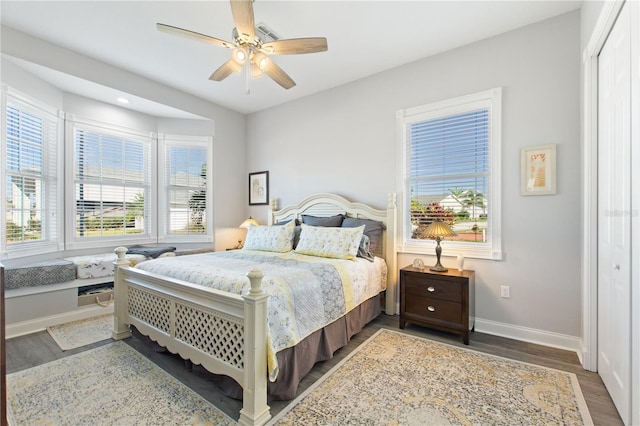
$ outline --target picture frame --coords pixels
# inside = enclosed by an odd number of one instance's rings
[[[521,149],[521,195],[551,195],[556,194],[556,144],[548,144],[546,145],[532,146]]]
[[[269,171],[262,171],[260,172],[249,173],[249,205],[267,205],[269,202]]]

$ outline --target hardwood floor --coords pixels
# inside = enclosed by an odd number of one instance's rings
[[[599,376],[582,368],[575,353],[475,332],[471,336],[468,348],[494,355],[575,373],[579,381],[594,424],[612,426],[623,424],[612,401]],[[233,418],[238,419],[241,402],[227,397],[219,391],[214,384],[220,379],[196,365],[190,373],[180,358],[165,352],[157,352],[154,347],[144,340],[133,337],[125,340],[129,344],[223,411]],[[48,362],[109,343],[108,340],[74,350],[62,352],[47,332],[41,332],[15,338],[6,341],[6,362],[8,374]],[[301,393],[372,335],[380,328],[398,329],[399,316],[388,316],[383,314],[355,336],[347,346],[337,351],[333,359],[317,364],[308,376],[303,379],[298,392]],[[457,336],[410,325],[403,332],[461,347],[465,347]],[[270,401],[272,415],[276,414],[288,405],[289,401]]]

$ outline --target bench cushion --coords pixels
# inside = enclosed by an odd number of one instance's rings
[[[64,259],[70,261],[75,265],[74,280],[77,275],[77,279],[106,277],[110,277],[114,275],[114,263],[116,260],[116,253],[106,253],[108,254],[104,254],[70,257]],[[131,255],[127,254],[126,257],[132,266],[133,266],[148,259],[143,255],[135,254]]]
[[[76,280],[76,269],[74,263],[67,260],[61,259],[55,259],[47,261],[16,267],[5,267],[5,289],[12,289],[47,285],[71,281]]]

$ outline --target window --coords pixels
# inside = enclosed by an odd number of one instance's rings
[[[211,138],[161,135],[159,139],[161,144],[159,161],[160,169],[159,208],[161,229],[159,233],[161,241],[178,241],[182,240],[197,241],[212,241],[212,197],[206,187],[211,187],[210,161],[212,150]]]
[[[111,247],[117,239],[124,242],[133,240],[137,242],[152,241],[154,237],[152,208],[154,199],[152,188],[152,135],[86,121],[71,119],[68,125],[68,135],[72,135],[72,142],[71,177],[73,188],[67,201],[68,208],[71,213],[67,218],[67,234],[70,248],[96,244],[96,239]]]
[[[4,166],[1,178],[4,206],[2,210],[3,238],[0,244],[3,255],[7,257],[55,251],[59,249],[58,197],[59,191],[57,176],[58,143],[59,121],[56,110],[45,105],[40,104],[5,87],[3,94],[2,123],[3,127],[1,149]]]
[[[449,253],[461,254],[470,257],[501,259],[500,216],[500,135],[501,89],[497,88],[489,91],[405,110],[398,112],[398,122],[401,146],[402,193],[406,194],[402,211],[403,226],[402,230],[404,251],[432,254],[434,243],[424,236],[423,232],[430,223],[437,219],[448,223],[458,235],[446,239]]]

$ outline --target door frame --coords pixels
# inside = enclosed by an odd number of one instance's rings
[[[625,1],[604,2],[597,21],[588,43],[583,52],[583,138],[582,173],[583,177],[582,226],[583,237],[581,251],[582,264],[581,271],[582,305],[582,346],[579,356],[584,369],[597,372],[598,338],[598,272],[597,268],[598,250],[597,232],[598,228],[598,56],[606,40]],[[640,161],[640,135],[640,119],[634,117],[634,107],[640,107],[640,83],[632,78],[632,107],[632,150],[631,154],[633,161]],[[631,424],[640,424],[640,365],[632,360],[631,371]],[[640,253],[640,200],[632,195],[631,213],[632,243],[632,253]],[[640,291],[632,291],[640,282],[640,256],[636,255],[631,258],[632,306],[640,307]],[[631,312],[632,353],[640,354],[640,309],[636,309]],[[640,7],[629,2],[632,7],[632,22],[640,22]],[[632,188],[640,189],[640,173],[632,171]],[[632,75],[640,76],[640,70],[636,69],[638,60],[632,60]],[[638,29],[632,26],[632,39],[640,39]],[[638,42],[632,44],[632,55],[638,56]]]

